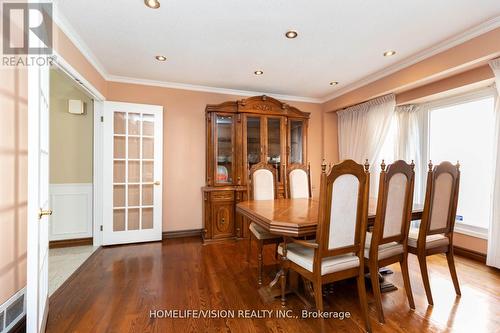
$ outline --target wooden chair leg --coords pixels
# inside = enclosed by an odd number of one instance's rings
[[[410,308],[415,309],[414,299],[413,297],[409,275],[408,263],[408,259],[406,255],[403,255],[403,258],[400,262],[401,269],[402,273],[406,292]]]
[[[378,267],[377,263],[373,263],[375,264],[370,264],[370,276],[373,292],[379,323],[385,323],[385,320],[382,307],[381,298],[380,282],[379,280]]]
[[[359,297],[360,305],[365,322],[365,327],[367,332],[371,332],[371,327],[368,310],[366,291],[365,285],[364,276],[362,273],[361,275],[357,277],[358,297]],[[377,278],[378,280],[378,275]]]
[[[322,312],[324,311],[322,295],[322,285],[321,281],[317,281],[313,282],[314,293],[316,305],[317,310]]]
[[[275,260],[278,260],[278,252],[279,242],[276,242],[275,253],[274,252],[275,256]]]
[[[426,264],[426,259],[425,255],[417,255],[421,272],[421,274],[427,298],[430,305],[433,305],[433,301],[432,294],[429,281],[427,265]]]
[[[450,272],[454,286],[457,295],[461,295],[461,292],[457,275],[455,267],[453,251],[451,248],[446,254],[447,259]]]
[[[286,279],[287,271],[284,267],[283,269],[280,276],[281,284],[281,304],[284,308],[286,305]]]
[[[263,242],[262,240],[258,240],[258,284],[261,285],[262,285],[262,279],[263,261]]]

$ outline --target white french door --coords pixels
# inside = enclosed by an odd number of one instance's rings
[[[49,81],[49,66],[30,66],[28,70],[28,181],[27,257],[27,332],[44,332],[48,311],[48,217],[52,212],[48,206],[49,200]]]
[[[159,106],[113,102],[104,102],[103,121],[103,245],[155,241],[162,240],[162,161],[163,139],[163,107]]]

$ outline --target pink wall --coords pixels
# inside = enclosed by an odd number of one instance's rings
[[[81,52],[56,24],[53,25],[54,50],[64,58],[69,64],[89,81],[96,89],[100,91],[102,95],[106,96],[106,90],[107,82],[88,60]]]
[[[26,283],[26,224],[27,218],[26,214],[27,206],[27,70],[16,68],[8,68],[0,67],[0,74],[0,305],[8,299],[16,292],[24,287]]]
[[[240,99],[245,97],[239,96],[200,92],[149,86],[112,82],[108,82],[107,93],[107,100],[135,103],[140,103],[160,105],[164,107],[164,157],[163,164],[164,168],[163,181],[163,231],[198,229],[202,228],[202,205],[201,188],[205,183],[205,108],[207,104],[213,104]],[[313,185],[318,191],[320,169],[322,154],[322,110],[320,104],[289,102],[288,103],[310,114],[308,151],[312,169]]]

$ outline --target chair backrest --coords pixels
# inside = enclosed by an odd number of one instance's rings
[[[434,167],[430,161],[427,181],[424,208],[419,234],[419,243],[421,238],[424,245],[427,235],[436,234],[443,234],[450,236],[453,232],[456,216],[459,190],[460,176],[460,166],[458,162],[455,166],[449,162],[443,162]]]
[[[287,187],[287,196],[292,199],[299,198],[310,198],[312,195],[311,189],[310,172],[310,165],[307,166],[298,164],[295,164],[287,168],[287,175],[286,179]]]
[[[252,200],[273,200],[277,198],[276,177],[276,170],[271,166],[263,162],[261,162],[252,166],[249,171],[248,197]]]
[[[315,258],[315,266],[321,264],[321,258],[350,253],[354,253],[359,257],[362,265],[368,210],[369,176],[368,165],[367,161],[364,166],[351,160],[346,160],[338,164],[332,166],[327,175],[324,171],[321,175],[320,197],[319,204],[319,223],[317,232],[318,254]]]
[[[379,245],[392,242],[397,242],[406,245],[408,233],[410,225],[413,203],[414,182],[415,176],[413,161],[410,165],[399,159],[386,167],[383,161],[381,167],[379,188],[376,214],[371,242],[370,257],[378,258],[377,254]]]

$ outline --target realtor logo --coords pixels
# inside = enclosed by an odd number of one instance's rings
[[[52,26],[52,3],[3,3],[3,54],[5,55],[52,54],[53,39]]]

